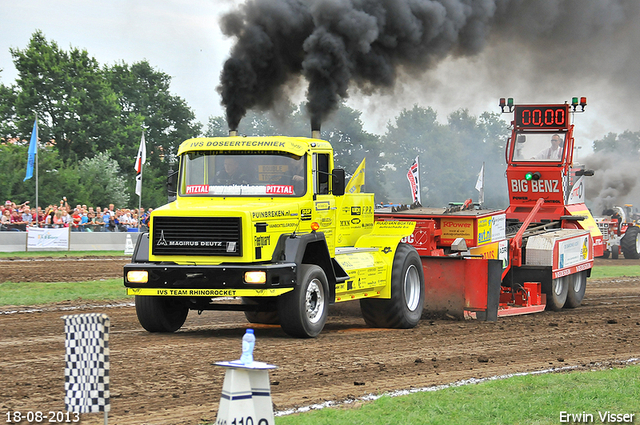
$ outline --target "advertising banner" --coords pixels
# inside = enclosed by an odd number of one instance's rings
[[[49,228],[29,227],[27,235],[27,251],[32,250],[48,250],[50,249],[69,250],[69,228],[61,228],[57,229]]]

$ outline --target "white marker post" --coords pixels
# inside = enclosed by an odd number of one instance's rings
[[[124,255],[132,255],[134,252],[134,246],[132,240],[132,238],[130,234],[127,234],[126,237],[126,241],[125,246]]]
[[[226,371],[217,418],[216,425],[244,424],[252,423],[256,425],[275,425],[270,388],[268,370],[277,368],[277,366],[255,361],[247,366],[239,361],[232,362],[216,362],[215,365],[225,367]]]

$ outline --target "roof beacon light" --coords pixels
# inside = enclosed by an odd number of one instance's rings
[[[583,111],[587,104],[587,100],[586,97],[581,97],[580,100],[580,105]]]
[[[501,112],[504,113],[505,111],[505,107],[509,107],[508,108],[507,112],[511,113],[513,110],[514,105],[513,98],[509,98],[505,100],[505,98],[500,98],[499,105],[501,109]]]

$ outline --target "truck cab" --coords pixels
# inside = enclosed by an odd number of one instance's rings
[[[373,193],[345,193],[345,172],[334,167],[333,151],[329,142],[320,139],[296,137],[234,137],[189,139],[179,147],[180,166],[177,178],[175,201],[154,210],[150,218],[149,233],[142,236],[134,252],[132,263],[125,266],[125,284],[128,294],[136,296],[136,308],[140,324],[149,331],[171,332],[181,328],[189,310],[243,310],[249,322],[278,323],[292,336],[313,337],[321,331],[327,318],[328,305],[335,302],[370,298],[393,300],[392,270],[410,265],[393,266],[397,251],[403,258],[416,250],[409,246],[401,247],[401,239],[412,233],[415,223],[374,223]],[[417,302],[424,290],[421,272],[400,278],[411,282],[406,290],[403,285],[398,296],[410,289],[408,305],[412,313],[410,322],[402,321],[405,326],[417,324],[423,303]],[[392,322],[377,319],[378,313],[369,314],[369,322],[385,325]],[[372,310],[365,299],[363,314]]]

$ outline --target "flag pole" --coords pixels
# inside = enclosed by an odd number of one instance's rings
[[[140,214],[141,208],[142,188],[142,164],[139,166],[141,167],[140,178],[140,186],[139,199],[138,218],[138,229],[140,229]],[[143,130],[143,140],[144,138],[144,128]]]
[[[136,187],[135,192],[139,197],[139,205],[138,212],[140,216],[141,205],[142,191],[142,176],[143,166],[146,160],[146,149],[145,132],[143,128],[140,144],[134,167],[136,171]],[[138,228],[140,224],[140,217],[138,217]]]
[[[39,187],[38,164],[38,140],[37,111],[35,112],[36,130],[36,137],[35,160],[35,175],[36,179],[35,198],[35,209],[36,223],[36,227],[40,227],[38,210],[39,200],[38,185]]]

